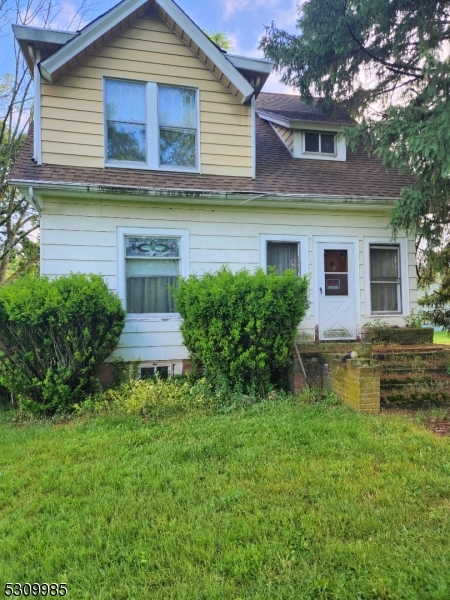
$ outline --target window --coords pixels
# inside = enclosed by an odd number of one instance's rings
[[[335,134],[330,133],[304,132],[304,151],[307,152],[325,154],[330,154],[334,155],[336,153],[335,148]]]
[[[272,234],[260,234],[260,266],[266,271],[268,266],[274,267],[279,273],[283,273],[286,269],[292,269],[300,276],[308,273],[308,240],[307,236],[303,236]]]
[[[106,154],[107,160],[128,161],[146,163],[146,127],[145,104],[145,84],[141,84],[129,82],[106,80],[106,125],[107,137]]]
[[[370,277],[371,313],[402,313],[401,298],[401,286],[400,253],[399,245],[370,244]]]
[[[331,249],[324,249],[324,256],[325,290],[325,296],[349,296],[348,283],[348,251],[344,249],[339,249],[335,250]]]
[[[168,170],[198,171],[199,160],[198,107],[198,90],[191,88],[160,85],[152,82],[144,83],[121,80],[105,79],[105,134],[106,140],[105,155],[106,165]]]
[[[180,238],[176,237],[132,236],[125,236],[125,265],[126,287],[126,311],[133,314],[152,313],[173,313],[175,310],[171,286],[175,286],[180,273]]]
[[[197,124],[196,95],[195,90],[162,86],[159,86],[159,138],[160,165],[196,167],[196,128]]]
[[[299,253],[299,243],[295,242],[267,241],[267,267],[271,266],[275,268],[277,272],[281,274],[288,269],[293,269],[298,276],[300,274]]]

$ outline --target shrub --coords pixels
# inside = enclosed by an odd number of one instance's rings
[[[297,277],[293,271],[286,271],[282,276],[272,271],[266,274],[261,268],[251,275],[246,269],[233,274],[226,266],[216,273],[207,273],[202,276],[192,275],[179,281],[178,287],[174,292],[177,309],[183,318],[181,329],[183,340],[191,355],[193,362],[202,364],[206,369],[207,377],[211,380],[227,380],[232,390],[252,394],[264,394],[289,361],[297,328],[306,313],[308,277]]]
[[[124,324],[125,314],[120,301],[107,287],[102,278],[96,275],[73,274],[52,280],[46,278],[22,279],[0,289],[0,382],[19,399],[20,406],[28,412],[52,414],[56,411],[69,411],[73,404],[80,401],[97,385],[96,373],[101,363],[109,356],[116,346]]]

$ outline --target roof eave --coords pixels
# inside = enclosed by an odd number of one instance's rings
[[[83,29],[76,38],[71,40],[41,63],[41,73],[48,81],[53,82],[60,76],[61,71],[76,61],[86,48],[92,47],[100,38],[122,23],[127,17],[147,4],[147,0],[125,0],[113,8],[104,15]],[[161,17],[161,11],[170,17],[180,28],[210,60],[233,85],[237,89],[239,101],[243,104],[253,96],[255,90],[240,72],[183,11],[171,0],[157,0],[158,13]],[[181,39],[186,43],[182,34]],[[211,69],[214,73],[216,69]]]
[[[307,207],[331,206],[352,207],[360,206],[383,210],[394,205],[399,199],[395,197],[309,194],[288,194],[269,192],[213,190],[205,190],[181,188],[170,188],[102,185],[98,184],[93,185],[74,182],[37,181],[13,179],[9,183],[17,187],[26,194],[32,189],[42,193],[70,196],[74,193],[89,196],[94,196],[107,194],[130,200],[138,200],[144,198],[155,198],[159,200],[170,200],[177,203],[190,202],[194,199],[198,203],[212,204],[217,203],[239,205],[247,204],[263,206],[290,206],[301,205]]]

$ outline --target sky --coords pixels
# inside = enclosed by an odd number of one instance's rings
[[[177,0],[178,4],[200,28],[208,30],[217,30],[225,32],[234,45],[233,53],[251,57],[264,57],[258,49],[259,40],[264,31],[264,26],[269,26],[273,20],[278,27],[294,32],[297,18],[297,6],[302,0]],[[10,24],[1,32],[0,41],[0,76],[13,69],[13,41]],[[54,20],[53,29],[65,29],[72,16],[76,11],[76,3],[58,0],[60,11]],[[297,93],[279,82],[280,74],[272,73],[264,87],[264,92]],[[98,1],[96,10],[90,13],[85,24],[115,5],[118,2],[109,0],[105,2]],[[33,24],[40,26],[38,17]]]

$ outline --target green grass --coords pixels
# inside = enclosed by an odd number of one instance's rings
[[[9,422],[5,412],[0,418],[0,590],[6,582],[68,582],[68,598],[92,599],[273,600],[281,599],[424,600],[450,599],[450,439],[441,439],[398,415],[362,416],[342,407],[306,405],[287,400],[260,404],[227,414],[195,413],[158,421],[108,415],[56,425],[46,422],[21,425]]]
[[[450,344],[450,337],[446,331],[435,331],[434,334],[434,343],[441,344]]]

